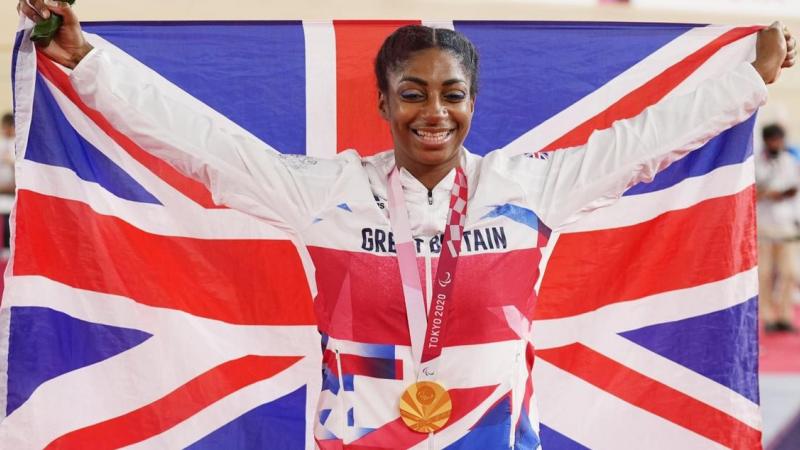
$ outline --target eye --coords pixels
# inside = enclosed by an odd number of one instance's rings
[[[424,99],[424,94],[420,91],[416,89],[408,89],[400,92],[400,96],[403,100],[410,101],[420,101]]]
[[[459,102],[465,100],[467,96],[466,92],[458,90],[457,91],[453,91],[447,92],[444,96],[444,97],[447,101],[454,102]]]

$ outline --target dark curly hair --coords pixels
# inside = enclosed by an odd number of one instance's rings
[[[763,140],[766,140],[775,138],[779,138],[781,139],[785,137],[785,131],[783,127],[778,124],[774,123],[766,126],[762,129],[762,136]]]
[[[416,25],[408,25],[400,28],[393,32],[383,43],[376,57],[374,67],[379,90],[385,93],[388,89],[388,73],[403,66],[413,53],[431,48],[436,48],[449,51],[460,60],[461,65],[470,78],[470,94],[474,96],[478,90],[478,77],[479,57],[474,45],[463,35],[453,30]]]

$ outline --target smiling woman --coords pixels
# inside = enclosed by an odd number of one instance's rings
[[[539,266],[551,232],[618,197],[631,185],[652,176],[729,127],[746,119],[766,100],[765,81],[774,81],[782,67],[794,64],[795,40],[777,24],[759,34],[757,59],[697,85],[691,92],[666,98],[632,119],[617,121],[607,129],[595,132],[583,146],[543,154],[536,147],[523,152],[494,151],[483,157],[471,154],[463,146],[471,126],[478,88],[478,54],[467,38],[453,31],[414,26],[400,28],[387,39],[375,60],[380,112],[389,124],[395,149],[366,158],[351,150],[329,160],[281,155],[217,115],[134,60],[122,57],[99,40],[88,42],[73,11],[64,4],[20,3],[20,10],[35,22],[54,12],[65,16],[62,30],[41,53],[58,63],[74,68],[69,78],[78,96],[134,142],[206,185],[217,202],[297,235],[313,264],[306,273],[317,289],[315,308],[323,349],[323,381],[314,422],[314,438],[308,437],[306,447],[408,448],[423,445],[439,449],[456,442],[489,417],[492,438],[480,448],[536,449],[539,442],[532,398],[530,320],[535,305]]]
[[[478,55],[473,45],[463,36],[451,30],[412,25],[400,28],[386,39],[376,58],[375,69],[379,91],[379,109],[383,118],[390,124],[397,164],[405,168],[430,190],[448,173],[459,164],[459,152],[469,131],[474,110],[478,79]]]

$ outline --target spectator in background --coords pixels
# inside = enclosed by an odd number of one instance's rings
[[[7,113],[2,116],[0,124],[0,194],[13,194],[15,189],[14,171],[15,151],[14,141],[15,139],[15,127],[13,114]]]
[[[800,236],[800,220],[798,220],[797,195],[800,184],[800,168],[789,152],[785,142],[785,131],[780,125],[774,124],[763,127],[762,134],[765,149],[756,160],[756,181],[758,204],[759,272],[760,289],[759,294],[759,304],[765,332],[796,332],[793,319],[792,293],[798,281],[798,260],[797,243]]]
[[[7,259],[10,237],[9,214],[10,207],[15,191],[15,125],[13,113],[5,113],[0,120],[0,195],[2,202],[0,205],[1,220],[0,225],[2,228],[0,235],[2,246],[2,250],[0,250],[0,259]]]

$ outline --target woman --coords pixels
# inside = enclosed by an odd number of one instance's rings
[[[297,235],[315,265],[316,309],[324,348],[323,383],[315,429],[316,444],[325,449],[354,443],[362,448],[444,447],[483,417],[492,417],[504,430],[494,448],[536,448],[535,415],[529,410],[531,355],[526,322],[534,306],[539,258],[551,231],[616,198],[631,184],[650,178],[660,169],[723,130],[749,117],[766,100],[765,82],[775,81],[781,67],[794,64],[795,41],[777,25],[759,35],[757,60],[700,86],[691,94],[660,103],[638,118],[615,123],[611,129],[595,133],[585,146],[549,154],[510,156],[497,151],[481,158],[462,148],[470,127],[477,91],[478,55],[470,42],[455,32],[416,26],[401,28],[386,40],[376,59],[380,112],[390,125],[395,149],[366,159],[348,151],[331,160],[279,156],[235,127],[204,116],[184,94],[162,87],[149,71],[86,44],[72,10],[35,0],[18,8],[35,22],[53,12],[64,15],[64,26],[51,44],[41,50],[54,61],[74,69],[70,78],[80,96],[140,145],[206,184],[217,202],[241,210]],[[496,213],[500,204],[508,214]]]

